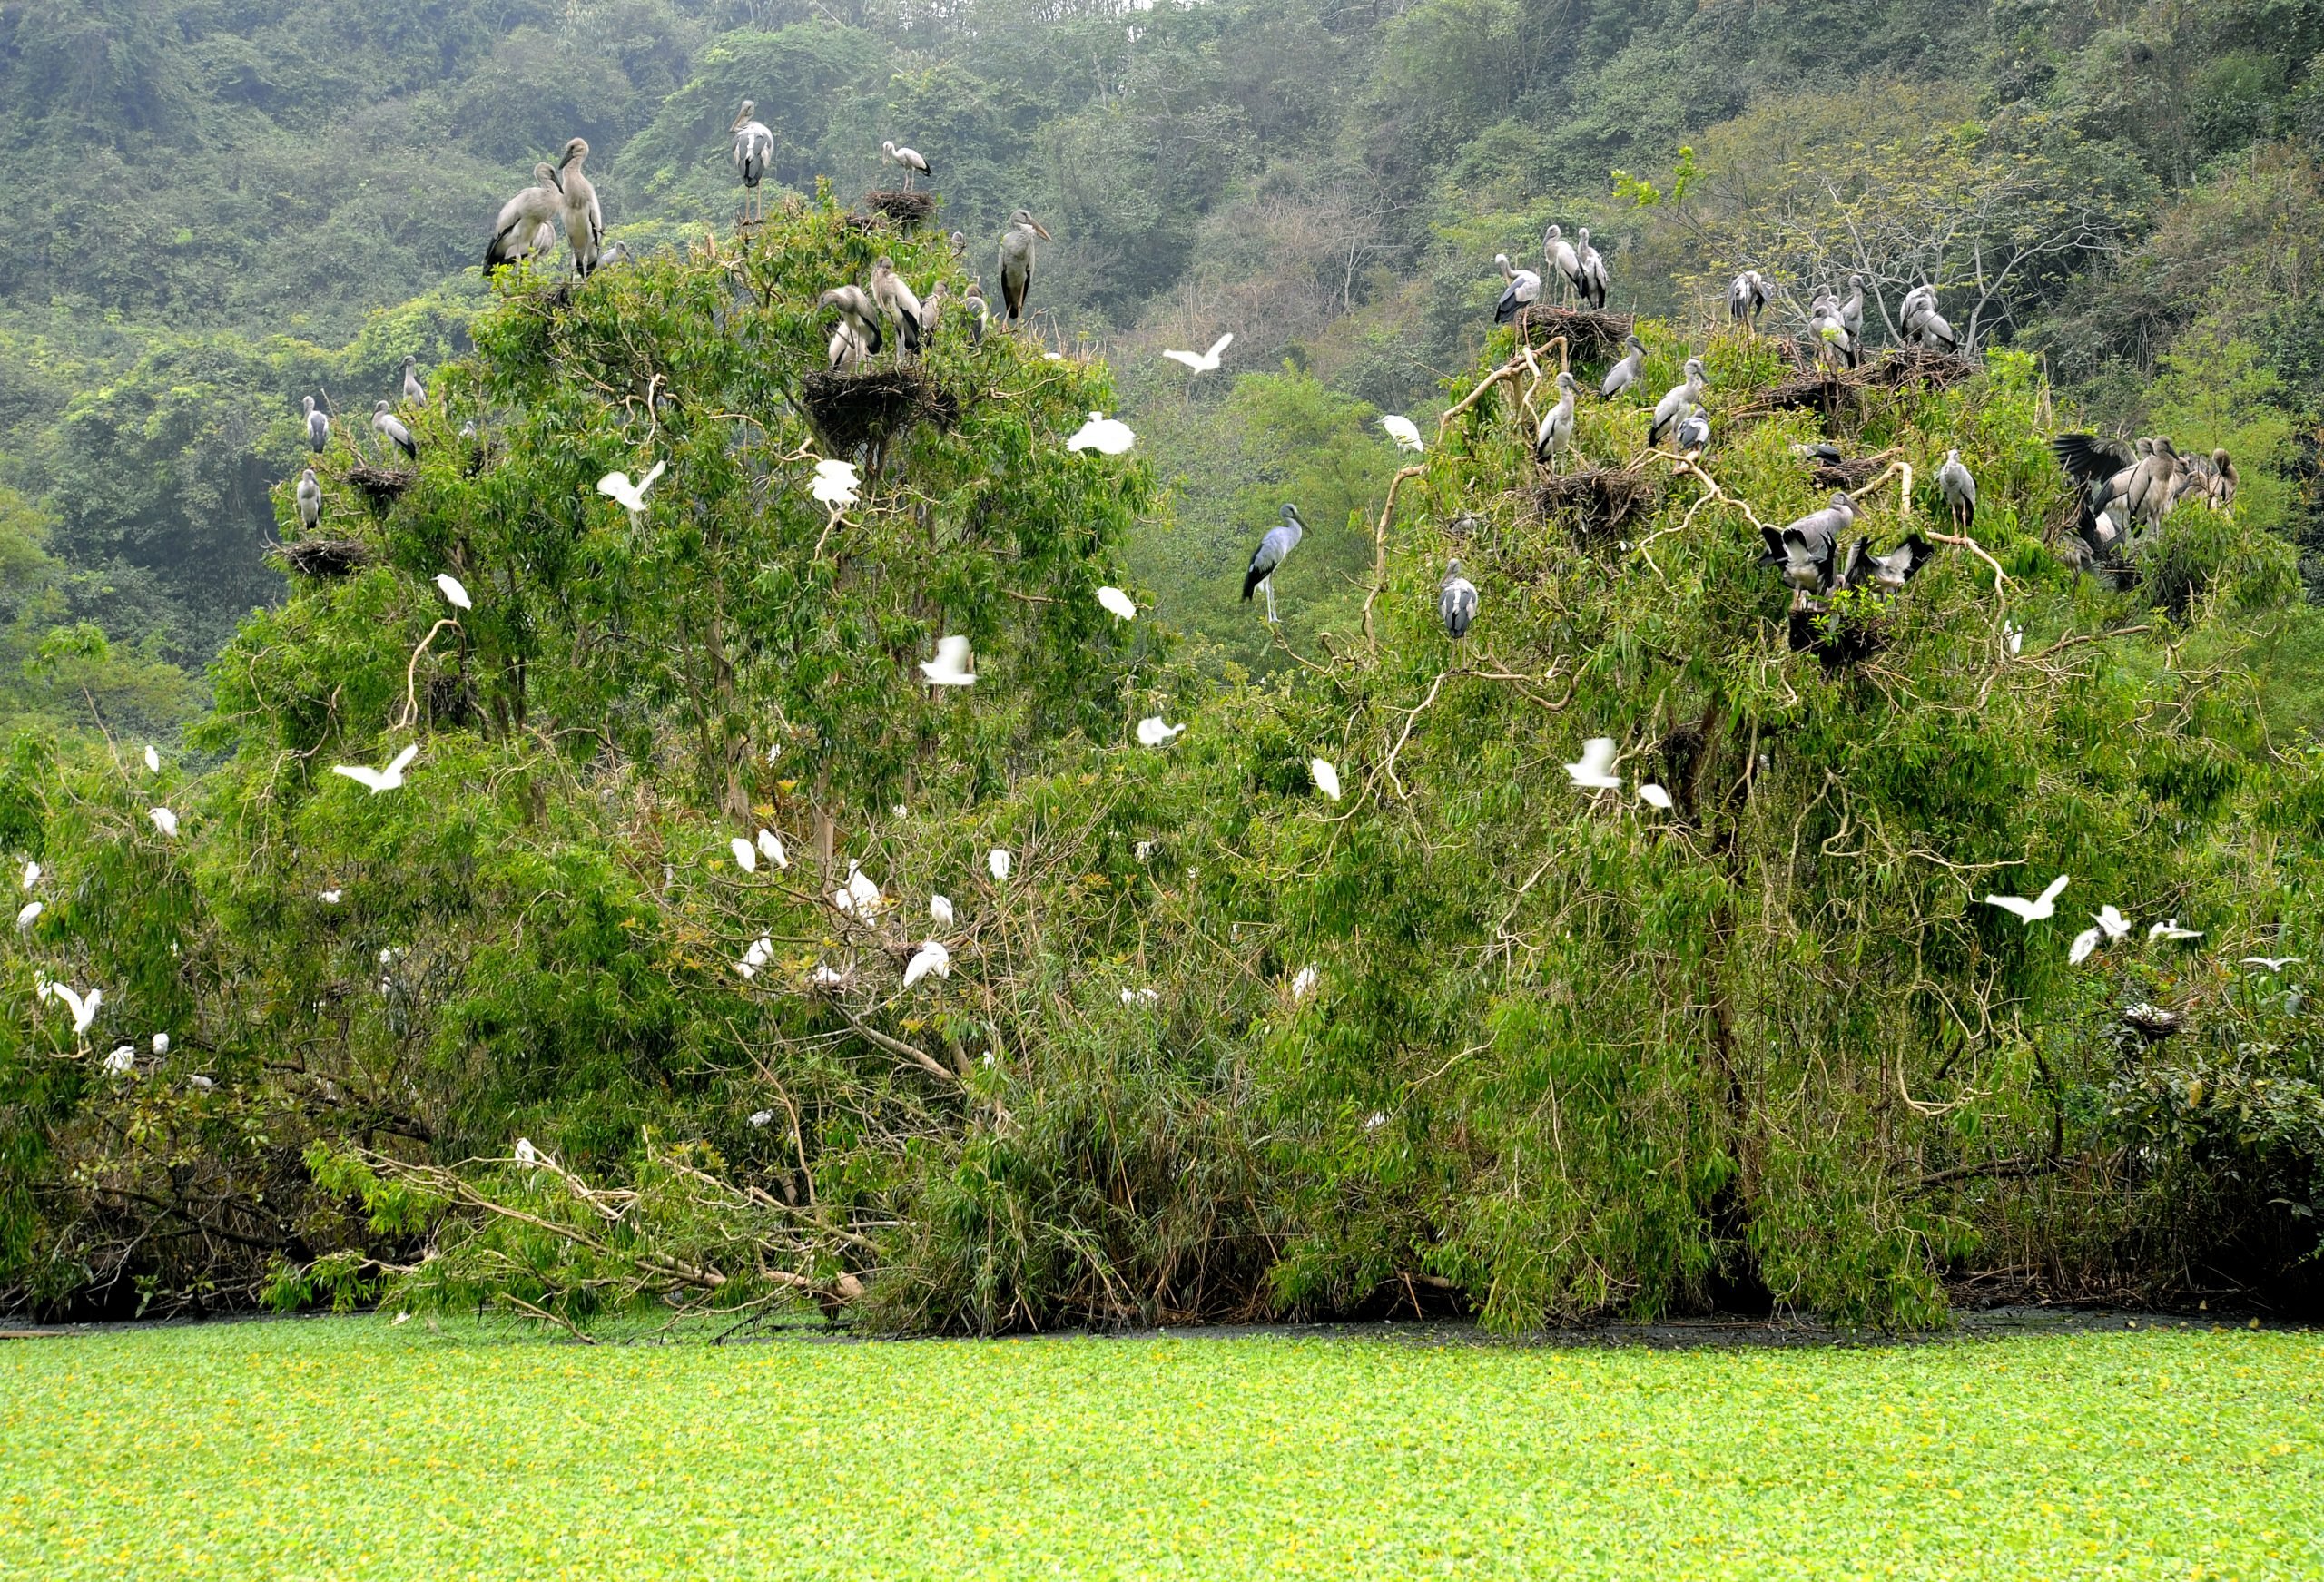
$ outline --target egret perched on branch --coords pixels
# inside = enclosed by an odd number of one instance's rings
[[[746,874],[756,874],[758,862],[757,849],[750,840],[738,836],[730,839],[729,846],[737,866]]]
[[[438,573],[434,580],[435,585],[448,604],[461,611],[472,611],[473,605],[468,591],[460,581],[448,573]]]
[[[931,919],[938,926],[947,928],[952,927],[955,921],[955,913],[953,906],[949,898],[940,893],[931,895],[930,910]]]
[[[1166,358],[1181,363],[1196,375],[1216,370],[1220,365],[1221,356],[1235,339],[1234,333],[1228,332],[1220,336],[1205,353],[1199,354],[1176,349],[1167,349],[1161,354]]]
[[[921,301],[907,282],[895,270],[891,258],[882,255],[874,260],[871,279],[871,298],[884,317],[894,321],[897,334],[906,355],[917,355],[921,348],[922,311]]]
[[[1117,456],[1124,454],[1133,447],[1136,442],[1136,435],[1126,424],[1091,410],[1087,422],[1066,442],[1068,451],[1094,450],[1103,455]]]
[[[309,467],[302,473],[295,490],[296,504],[302,528],[310,534],[317,528],[321,516],[323,500],[318,478],[312,467]]]
[[[84,997],[66,985],[51,983],[44,986],[43,992],[45,997],[54,998],[67,1007],[73,1018],[73,1031],[76,1038],[84,1036],[94,1023],[103,997],[103,989],[94,988]]]
[[[1636,789],[1640,800],[1658,811],[1668,811],[1673,808],[1673,801],[1669,791],[1659,784],[1652,782],[1641,782]]]
[[[1495,262],[1508,284],[1495,306],[1494,323],[1499,324],[1510,322],[1523,309],[1530,307],[1539,300],[1541,288],[1541,278],[1532,270],[1514,268],[1505,253],[1496,254]]]
[[[1013,328],[1025,315],[1027,300],[1034,274],[1036,260],[1035,239],[1053,240],[1026,209],[1014,211],[1009,226],[1000,245],[1000,263],[1007,323]]]
[[[149,773],[159,773],[161,769],[161,761],[157,748],[150,742],[143,747],[143,760]]]
[[[1705,393],[1704,368],[1700,359],[1690,357],[1684,365],[1682,383],[1668,391],[1658,403],[1649,429],[1648,445],[1657,445],[1664,434],[1671,432],[1687,413],[1703,403]]]
[[[411,459],[416,459],[417,451],[415,439],[409,428],[390,412],[389,402],[383,399],[376,403],[371,425],[376,431]]]
[[[418,743],[411,743],[401,750],[382,771],[360,765],[338,764],[333,766],[332,772],[351,780],[366,787],[373,796],[401,788],[405,782],[405,772],[419,752]]]
[[[1607,370],[1599,388],[1601,398],[1610,399],[1621,394],[1636,384],[1641,376],[1646,353],[1642,341],[1634,333],[1625,336],[1626,354]]]
[[[1008,848],[994,847],[988,851],[987,867],[995,883],[1005,883],[1009,879],[1013,864],[1013,855]]]
[[[944,945],[935,939],[926,939],[907,965],[903,976],[903,986],[909,988],[931,973],[940,978],[949,978],[950,953]]]
[[[1334,765],[1328,761],[1320,757],[1310,758],[1308,767],[1316,788],[1330,800],[1335,802],[1342,799],[1342,789],[1340,778]]]
[[[891,141],[883,141],[881,147],[883,155],[904,171],[906,179],[906,191],[911,191],[915,176],[932,174],[929,163],[922,155],[911,148],[900,146]]]
[[[1617,755],[1616,742],[1609,736],[1586,740],[1580,760],[1564,765],[1572,783],[1578,789],[1593,791],[1618,789],[1621,782],[1620,777],[1610,772]]]
[[[586,140],[576,136],[566,143],[556,173],[562,197],[562,211],[567,243],[574,259],[577,275],[586,279],[598,266],[604,225],[602,210],[594,186],[583,171],[591,148]]]
[[[1448,635],[1456,642],[1465,636],[1474,623],[1478,607],[1478,593],[1473,584],[1462,575],[1461,561],[1452,560],[1440,585],[1438,606],[1441,619]]]
[[[165,806],[157,806],[149,810],[149,818],[158,831],[166,839],[174,839],[179,831],[179,820],[173,811]]]
[[[1384,415],[1380,419],[1381,426],[1395,443],[1399,449],[1418,453],[1423,451],[1424,447],[1420,432],[1409,418],[1400,415]]]
[[[1272,624],[1278,619],[1271,578],[1304,537],[1305,525],[1295,505],[1285,503],[1281,508],[1282,520],[1264,536],[1248,564],[1242,592],[1243,602],[1250,602],[1254,592],[1263,587],[1266,590],[1266,621]]]
[[[317,454],[322,453],[327,447],[330,429],[330,419],[326,414],[319,410],[315,398],[310,396],[302,398],[305,428],[310,450]]]
[[[778,870],[787,870],[789,863],[787,852],[781,839],[771,830],[762,828],[757,831],[756,843],[757,850]]]
[[[1137,606],[1128,594],[1120,588],[1108,585],[1096,589],[1096,598],[1102,607],[1119,621],[1133,621],[1137,614]]]
[[[641,525],[647,509],[646,496],[654,485],[666,469],[667,462],[658,461],[634,483],[625,472],[610,472],[599,479],[596,488],[599,494],[615,501],[628,510],[635,525]]]
[[[746,190],[744,223],[754,223],[763,216],[760,205],[760,186],[773,156],[774,142],[771,130],[755,118],[755,101],[744,99],[732,128],[733,138],[729,157]]]
[[[973,671],[970,639],[961,635],[949,635],[939,638],[935,658],[921,663],[920,668],[928,684],[938,687],[956,687],[972,685],[978,678]]]
[[[1141,744],[1149,747],[1159,747],[1167,745],[1185,731],[1185,725],[1168,725],[1161,715],[1142,718],[1137,729],[1137,736]]]
[[[487,280],[496,270],[520,260],[554,244],[556,220],[564,213],[564,195],[555,169],[543,162],[533,168],[537,184],[517,192],[500,210],[487,250],[482,272]]]
[[[2044,920],[2054,915],[2056,900],[2069,884],[2069,876],[2060,875],[2050,882],[2036,900],[2027,900],[2020,897],[1989,894],[1985,899],[1986,903],[2009,912],[2029,926],[2034,921]]]

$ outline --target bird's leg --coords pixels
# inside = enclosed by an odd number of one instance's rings
[[[1266,622],[1271,624],[1278,624],[1278,616],[1275,597],[1272,585],[1271,575],[1263,581],[1262,587],[1265,594],[1266,609]]]

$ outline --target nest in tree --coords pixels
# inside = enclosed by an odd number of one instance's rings
[[[1634,331],[1633,316],[1587,310],[1560,309],[1537,303],[1523,310],[1528,343],[1538,351],[1561,335],[1566,340],[1570,361],[1575,364],[1614,361],[1623,355],[1625,339]]]
[[[1775,410],[1816,410],[1829,418],[1861,400],[1862,381],[1852,377],[1852,370],[1824,368],[1769,388],[1760,398],[1762,405]]]
[[[1846,458],[1837,463],[1818,460],[1814,463],[1812,472],[1813,480],[1819,488],[1856,493],[1868,484],[1885,469],[1889,463],[1883,457]]]
[[[867,192],[860,201],[866,213],[850,216],[851,221],[862,229],[869,230],[882,221],[900,229],[911,229],[926,222],[935,211],[937,198],[934,192],[915,190]]]
[[[948,428],[959,418],[959,403],[953,396],[914,366],[899,364],[853,374],[827,371],[811,372],[802,383],[802,402],[811,420],[832,454],[843,454],[867,444],[878,444],[922,419]]]
[[[360,462],[349,471],[348,479],[364,494],[375,512],[383,512],[417,481],[417,470],[379,467]]]
[[[428,681],[423,693],[427,721],[431,728],[442,730],[457,729],[478,722],[479,717],[475,696],[467,681],[461,675],[430,677]]]
[[[1867,368],[1854,370],[1869,387],[1895,390],[1913,384],[1941,390],[1977,372],[1977,365],[1963,356],[1909,349],[1892,349]]]
[[[274,553],[294,572],[312,578],[339,578],[350,575],[373,563],[374,554],[363,541],[349,539],[310,539],[279,545]]]
[[[1760,402],[1771,409],[1814,409],[1829,418],[1860,404],[1866,390],[1896,391],[1914,385],[1940,390],[1976,372],[1975,365],[1960,357],[1910,349],[1891,349],[1873,363],[1854,368],[1811,365],[1801,376],[1768,388]]]
[[[1814,653],[1827,674],[1856,664],[1886,648],[1890,640],[1889,623],[1884,612],[1857,610],[1836,618],[1823,601],[1796,595],[1788,615],[1787,638],[1792,652]]]
[[[2124,1027],[2148,1044],[2158,1043],[2177,1032],[2181,1026],[2181,1018],[2178,1014],[2145,1002],[2140,1002],[2122,1007],[2122,1017]]]
[[[1660,478],[1642,464],[1630,468],[1595,468],[1571,474],[1543,474],[1536,486],[1535,504],[1541,517],[1565,520],[1579,542],[1612,537],[1632,518],[1651,508],[1660,494]]]

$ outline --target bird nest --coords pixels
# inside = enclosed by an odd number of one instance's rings
[[[1535,488],[1535,506],[1543,519],[1562,519],[1581,542],[1613,537],[1631,519],[1652,508],[1660,493],[1660,479],[1642,465],[1626,468],[1596,468],[1571,474],[1542,474]]]
[[[915,367],[900,364],[854,374],[816,370],[807,375],[802,385],[802,405],[829,449],[839,455],[868,444],[878,444],[922,419],[947,429],[959,419],[959,403],[953,396]]]
[[[1871,390],[1895,391],[1915,386],[1940,390],[1976,372],[1975,365],[1959,357],[1909,349],[1891,349],[1874,362],[1858,368],[1812,367],[1799,377],[1770,388],[1760,398],[1759,406],[1777,410],[1814,409],[1829,416],[1859,404],[1865,393]]]
[[[1623,355],[1624,341],[1634,330],[1633,316],[1587,310],[1571,310],[1535,304],[1524,310],[1528,344],[1539,351],[1559,337],[1565,339],[1571,361],[1577,364],[1612,361]]]
[[[1845,614],[1834,614],[1823,602],[1810,599],[1795,599],[1787,618],[1788,646],[1795,653],[1814,653],[1827,675],[1860,663],[1886,648],[1891,639],[1890,622],[1885,611],[1858,608]]]
[[[1813,482],[1821,489],[1842,490],[1853,493],[1865,487],[1888,466],[1888,452],[1875,457],[1845,458],[1837,463],[1820,460],[1814,461],[1812,471]]]
[[[369,546],[361,541],[350,539],[310,539],[278,545],[275,555],[294,572],[305,576],[320,579],[342,578],[352,575],[373,563],[375,556]]]
[[[901,229],[910,229],[925,223],[934,213],[937,204],[936,193],[921,191],[886,191],[867,192],[860,201],[865,212],[849,217],[859,228],[868,230],[882,222]]]
[[[375,511],[383,512],[417,482],[416,470],[379,467],[365,462],[351,467],[347,479],[362,492]]]

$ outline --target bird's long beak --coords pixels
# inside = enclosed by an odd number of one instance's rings
[[[1053,240],[1050,233],[1046,231],[1038,221],[1030,221],[1031,228],[1045,240]]]

